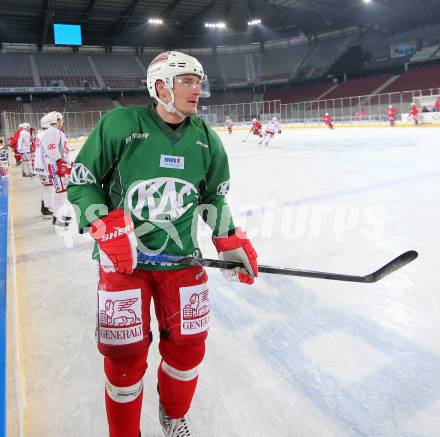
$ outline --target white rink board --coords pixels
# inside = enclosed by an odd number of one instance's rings
[[[355,274],[366,274],[408,249],[419,250],[419,259],[378,283],[370,285],[264,275],[252,286],[226,283],[219,271],[209,270],[211,294],[214,305],[206,358],[189,418],[195,437],[361,437],[432,437],[440,435],[440,332],[437,327],[440,314],[437,273],[440,236],[440,157],[439,128],[334,129],[286,129],[266,148],[257,146],[255,136],[243,144],[246,132],[220,133],[230,157],[231,181],[230,202],[239,223],[249,232],[262,264]],[[94,339],[96,293],[96,269],[90,258],[91,239],[75,234],[56,235],[50,224],[39,217],[39,183],[35,180],[22,179],[13,168],[13,208],[17,262],[17,292],[24,405],[24,436],[29,437],[106,437],[104,403],[104,375]],[[156,370],[159,360],[157,352],[158,335],[155,331],[145,381],[142,436],[161,437],[157,416]],[[208,231],[202,229],[202,243],[206,257],[215,256]]]

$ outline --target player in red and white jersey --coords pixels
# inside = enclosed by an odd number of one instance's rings
[[[17,151],[21,154],[22,158],[22,177],[32,177],[33,175],[31,163],[32,161],[32,154],[31,149],[32,143],[30,131],[30,127],[29,123],[23,123],[18,139],[17,147]]]
[[[392,106],[394,105],[389,105],[387,115],[388,113],[388,117],[390,125],[391,126],[395,126],[395,121],[397,113],[396,109]]]
[[[366,113],[365,109],[361,108],[361,110],[358,115],[358,119],[360,123],[361,122],[364,120],[366,120],[367,116],[367,111]]]
[[[260,121],[258,119],[254,118],[252,121],[252,125],[250,129],[250,130],[242,141],[245,142],[247,139],[251,134],[255,135],[261,138],[263,137],[263,135],[261,131],[262,127],[262,125]]]
[[[44,152],[44,156],[47,161],[48,165],[49,174],[52,178],[54,193],[52,205],[53,211],[53,223],[54,225],[67,227],[71,219],[70,215],[66,214],[67,202],[67,196],[66,191],[71,169],[71,164],[69,160],[66,134],[62,131],[63,121],[63,116],[59,112],[53,111],[44,116],[46,122],[50,125],[40,139],[41,146]]]
[[[47,119],[43,116],[40,121],[41,128],[38,132],[35,138],[35,149],[34,174],[39,176],[42,188],[41,212],[44,218],[50,218],[53,214],[52,209],[53,189],[52,178],[49,173],[48,165],[45,156],[46,150],[42,148],[41,140],[46,131],[51,126]]]
[[[260,137],[261,138],[263,136],[261,131],[262,127],[262,125],[260,121],[254,117],[251,129],[252,134]]]
[[[264,145],[267,146],[277,132],[279,134],[281,133],[280,124],[277,118],[278,117],[273,117],[267,124],[265,128],[265,131],[262,138],[260,140],[258,144],[262,144],[264,140]]]
[[[18,139],[20,135],[20,133],[23,128],[23,123],[19,125],[19,127],[14,133],[12,137],[8,138],[9,145],[14,151],[14,155],[17,167],[18,166],[22,164],[22,157],[20,153],[19,153],[17,149],[18,145]]]
[[[419,125],[418,115],[419,113],[417,106],[414,101],[413,103],[412,101],[410,112],[409,111],[410,118],[412,118],[414,122],[415,125]]]
[[[324,121],[327,126],[331,129],[334,129],[334,127],[332,123],[332,119],[330,115],[328,114],[330,113],[325,113],[324,117]]]

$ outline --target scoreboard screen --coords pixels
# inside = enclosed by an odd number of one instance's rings
[[[82,46],[81,25],[75,24],[59,24],[55,23],[53,27],[54,29],[54,41],[55,45],[61,45]]]

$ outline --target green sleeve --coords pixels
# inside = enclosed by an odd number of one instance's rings
[[[105,115],[96,125],[78,155],[73,166],[70,181],[67,188],[68,200],[73,204],[76,215],[80,234],[94,221],[107,215],[109,206],[106,195],[103,189],[103,184],[106,177],[113,169],[115,164],[119,158],[122,150],[123,144],[120,133],[115,127],[122,124],[123,113],[117,109]]]
[[[209,135],[211,154],[211,158],[206,177],[206,186],[201,198],[201,213],[203,219],[213,231],[213,235],[223,235],[228,233],[235,228],[231,212],[225,197],[229,189],[229,181],[230,177],[228,159],[225,149],[220,139],[216,133],[209,128]]]

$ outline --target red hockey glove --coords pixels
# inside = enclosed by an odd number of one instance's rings
[[[106,272],[115,272],[131,274],[137,263],[137,240],[133,231],[134,225],[131,217],[124,214],[124,210],[120,209],[112,211],[105,217],[94,222],[90,229],[91,236],[97,241],[100,251],[100,262],[102,269]]]
[[[60,177],[66,176],[70,175],[71,171],[71,168],[69,164],[65,161],[61,159],[58,159],[56,162],[57,170],[54,172]]]
[[[238,228],[237,227],[231,236],[213,237],[213,242],[219,255],[219,259],[227,261],[233,261],[242,263],[246,268],[237,268],[233,270],[222,270],[223,273],[228,280],[237,280],[244,283],[253,284],[254,278],[258,276],[257,254],[252,245],[245,232]]]

